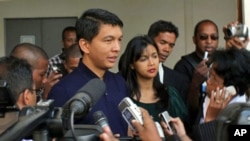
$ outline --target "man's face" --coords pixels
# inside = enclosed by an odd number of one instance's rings
[[[40,58],[40,60],[39,58],[37,64],[35,68],[33,68],[32,72],[33,80],[37,89],[39,89],[43,88],[43,85],[47,79],[46,77],[46,73],[48,65],[48,60]]]
[[[168,57],[171,53],[175,44],[176,40],[176,37],[174,33],[166,32],[160,32],[154,39],[154,40],[156,43],[158,47],[159,52],[159,56],[160,62],[164,62]]]
[[[84,53],[83,57],[87,57],[90,63],[88,64],[92,65],[91,67],[95,69],[99,69],[106,70],[112,68],[115,64],[119,55],[121,47],[122,34],[122,30],[121,27],[117,26],[113,26],[109,24],[102,24],[99,31],[98,35],[93,38],[91,42],[79,40],[81,41],[79,41],[81,49],[85,52]]]
[[[76,43],[76,32],[72,31],[67,31],[64,33],[64,37],[63,44],[64,48],[67,48]]]
[[[196,51],[201,58],[203,56],[205,51],[207,51],[209,55],[210,54],[217,49],[218,45],[218,36],[219,36],[217,31],[215,25],[209,22],[205,22],[207,23],[203,23],[199,26],[198,33],[193,37],[193,41],[196,46]]]
[[[34,84],[32,90],[31,88],[29,95],[30,93],[29,97],[30,96],[28,103],[27,101],[27,106],[35,106],[37,102],[37,93],[35,85]]]
[[[67,71],[67,73],[71,73],[76,67],[77,69],[78,63],[79,65],[80,58],[74,57],[69,57],[68,59],[64,61],[64,66]]]

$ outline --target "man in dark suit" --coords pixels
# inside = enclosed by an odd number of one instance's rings
[[[175,25],[168,21],[160,20],[158,21],[157,21],[152,24],[151,25],[149,29],[148,34],[156,43],[158,47],[160,61],[158,77],[161,82],[167,85],[170,85],[176,88],[176,89],[182,97],[185,103],[186,103],[189,82],[187,76],[183,74],[173,70],[168,67],[163,65],[163,63],[168,57],[171,53],[175,45],[176,40],[179,36],[178,29]]]
[[[187,100],[191,121],[190,120],[191,125],[195,124],[195,120],[198,116],[199,118],[200,113],[198,113],[200,106],[201,103],[203,103],[204,97],[204,84],[202,87],[202,82],[206,81],[209,68],[206,64],[207,60],[205,53],[206,51],[208,59],[211,53],[215,51],[218,47],[218,40],[219,36],[218,28],[215,22],[211,20],[207,19],[206,19],[199,21],[195,26],[194,30],[193,41],[195,45],[195,49],[196,50],[191,53],[181,57],[181,58],[176,64],[174,68],[174,70],[187,75],[189,79],[190,84],[189,85],[188,99]]]

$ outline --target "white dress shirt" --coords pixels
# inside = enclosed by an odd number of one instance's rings
[[[162,63],[159,63],[159,71],[158,69],[159,75],[159,79],[162,84],[164,83],[163,79],[164,81],[164,72],[163,68]]]

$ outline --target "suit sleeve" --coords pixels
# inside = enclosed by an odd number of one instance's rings
[[[200,141],[212,141],[216,140],[216,125],[217,125],[216,121],[210,121],[212,122],[208,122],[200,124],[194,126],[193,135],[195,140]]]

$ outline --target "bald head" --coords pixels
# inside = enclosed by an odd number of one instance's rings
[[[65,50],[65,61],[69,61],[70,58],[82,58],[82,53],[80,49],[78,44],[73,44],[73,45],[66,49]]]
[[[48,56],[45,51],[41,48],[33,44],[27,43],[22,43],[17,45],[16,45],[12,51],[11,52],[10,56],[14,56],[14,57],[26,60],[31,66],[32,68],[32,72],[33,80],[35,83],[37,89],[40,89],[44,87],[44,83],[46,82],[46,74],[48,66]]]
[[[37,63],[39,59],[41,59],[48,60],[49,58],[45,51],[41,48],[33,44],[29,43],[22,43],[17,45],[16,45],[12,51],[11,51],[10,55],[15,57],[27,60],[30,65],[31,65],[33,69],[39,64]]]

